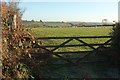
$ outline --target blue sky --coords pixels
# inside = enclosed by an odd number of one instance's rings
[[[117,1],[113,1],[113,3],[112,0],[109,3],[108,1],[104,2],[105,1],[101,2],[94,1],[88,2],[76,2],[78,1],[74,2],[39,2],[41,1],[37,2],[22,2],[20,3],[20,7],[25,10],[23,17],[24,20],[31,20],[33,19],[39,21],[39,20],[48,21],[79,21],[96,22],[101,22],[103,18],[104,19],[108,19],[110,22],[115,20],[116,22],[118,19],[118,3]]]

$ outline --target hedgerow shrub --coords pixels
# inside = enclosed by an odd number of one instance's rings
[[[113,32],[112,32],[112,48],[111,49],[112,49],[112,51],[110,50],[108,54],[109,54],[108,57],[109,59],[108,60],[111,66],[118,67],[119,64],[120,58],[119,58],[119,53],[120,53],[120,23],[116,23],[115,26],[113,27]],[[110,54],[109,53],[110,53]]]
[[[2,24],[2,53],[1,51],[2,55],[2,61],[3,65],[2,70],[3,74],[3,78],[10,80],[18,79],[22,78],[26,78],[26,79],[30,78],[30,71],[26,65],[21,62],[20,63],[21,58],[22,58],[27,55],[30,57],[31,57],[28,48],[29,46],[29,49],[32,48],[32,43],[34,42],[34,38],[31,34],[31,33],[25,30],[22,26],[21,19],[22,13],[21,8],[20,10],[18,6],[19,2],[14,2],[10,1],[12,2],[2,2],[0,3],[1,5],[1,9],[0,7],[1,12]],[[14,17],[12,16],[16,15],[16,27],[15,24],[13,23],[14,22],[10,20],[10,16]],[[29,38],[29,40],[26,39]]]
[[[120,23],[116,23],[115,27],[113,29],[113,34],[112,32],[113,37],[112,41],[113,45],[113,48],[119,51],[120,51]]]

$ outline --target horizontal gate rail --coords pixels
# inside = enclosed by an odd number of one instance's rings
[[[104,44],[99,46],[99,47],[92,51],[93,52],[98,51],[100,47],[103,47],[104,45],[109,43],[112,39],[111,37],[110,39],[103,43]],[[76,63],[77,63],[81,60],[90,55],[91,54],[88,54],[83,57],[77,60]]]
[[[85,38],[111,38],[113,36],[81,36],[79,37],[36,37],[36,40],[49,39],[67,39],[72,38],[73,39],[78,38],[82,38],[80,39]]]
[[[54,54],[68,54],[72,53],[76,54],[83,53],[88,53],[92,51],[73,51],[75,52],[70,51],[68,52],[54,52]]]
[[[77,44],[79,45],[75,44],[77,45],[68,45],[60,46],[61,47],[77,47],[84,46],[88,46],[88,45],[82,44]],[[59,46],[60,45],[52,45],[42,46],[41,44],[41,48],[42,47],[50,48]],[[92,46],[100,46],[104,44],[98,43],[100,44],[88,44]],[[105,45],[109,45],[110,47],[111,43],[107,43],[109,44],[105,44]],[[39,48],[39,47],[38,46],[38,48]]]

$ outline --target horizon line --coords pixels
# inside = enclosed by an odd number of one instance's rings
[[[101,23],[103,21],[59,21],[61,20],[57,21],[59,20],[54,21],[56,20],[51,20],[47,21],[41,20],[43,22],[100,22]],[[22,21],[33,21],[31,20],[26,20],[22,19]],[[117,21],[108,21],[108,23],[111,22],[119,22]],[[40,20],[33,20],[36,22],[40,22]]]

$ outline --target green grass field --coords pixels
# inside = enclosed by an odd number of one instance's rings
[[[84,64],[80,63],[80,65],[81,67],[69,65],[65,65],[65,66],[60,68],[56,70],[54,70],[54,67],[48,66],[42,67],[44,68],[39,69],[41,73],[42,72],[46,78],[47,75],[47,77],[56,78],[60,78],[60,77],[64,79],[64,80],[68,80],[72,78],[78,78],[78,79],[82,77],[84,77],[84,75],[89,75],[93,77],[99,77],[106,76],[103,74],[107,74],[110,72],[106,73],[108,71],[109,67],[103,66],[107,64],[105,63],[106,64],[102,63],[95,64],[97,63],[92,63],[88,64],[90,63]],[[93,28],[95,27],[88,28],[83,27],[81,28],[32,28],[32,31],[36,37],[50,37],[57,36],[55,37],[70,36],[105,36],[110,35],[110,34],[112,31],[112,27],[101,27]],[[76,51],[89,49],[86,47],[75,47],[73,48],[61,48],[58,50],[56,51]],[[105,39],[86,39],[83,41],[86,41],[88,43],[99,43],[104,42],[107,40]],[[56,41],[49,41],[43,42],[48,45],[54,44],[56,45],[61,43],[65,40],[58,40]],[[62,56],[65,57],[69,57],[74,58],[78,57],[79,60],[80,54],[71,54],[67,55],[63,54]],[[55,62],[55,64],[63,64],[66,62],[62,60],[57,60],[51,63],[53,63]],[[73,41],[68,44],[77,44],[80,42],[74,41]],[[114,73],[114,71],[112,70],[113,72],[111,73]],[[97,71],[97,75],[96,73]],[[59,68],[59,65],[58,66]]]
[[[106,36],[110,35],[110,34],[112,31],[112,27],[106,27],[102,26],[104,27],[89,27],[73,28],[32,28],[32,31],[36,37],[56,37],[71,36]],[[90,49],[89,47],[73,47],[75,48],[71,47],[66,47],[68,48],[60,48],[57,50],[55,51],[76,51]],[[46,45],[58,45],[65,41],[66,40],[47,40],[42,42]],[[90,43],[102,43],[106,41],[107,40],[109,39],[84,39],[85,42]],[[75,45],[73,44],[81,44],[81,43],[75,40],[72,41],[67,44]]]
[[[82,27],[80,28],[32,28],[32,30],[35,35],[35,36],[40,37],[51,37],[55,36],[59,37],[62,36],[60,37],[67,36],[98,36],[102,35],[100,36],[110,35],[110,34],[112,31],[112,27]]]

